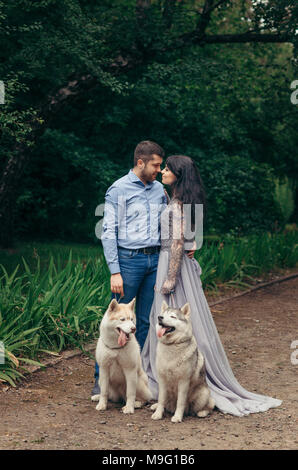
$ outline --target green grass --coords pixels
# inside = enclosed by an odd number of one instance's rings
[[[102,254],[97,251],[97,256],[82,261],[78,255],[73,259],[72,252],[68,253],[68,259],[64,257],[65,252],[57,254],[54,260],[53,254],[46,253],[46,268],[41,269],[41,259],[36,255],[35,264],[29,266],[23,257],[22,266],[18,265],[13,270],[8,271],[4,265],[0,264],[0,287],[1,291],[0,306],[0,340],[5,346],[5,364],[0,364],[0,380],[8,381],[11,385],[15,385],[15,381],[24,369],[23,363],[34,364],[40,353],[55,354],[71,346],[83,347],[84,343],[98,335],[99,324],[110,297],[108,271]]]
[[[253,278],[276,268],[289,268],[297,266],[298,260],[298,231],[294,225],[283,233],[273,234],[267,232],[257,235],[253,235],[241,238],[229,237],[222,237],[216,241],[208,242],[204,244],[201,250],[197,251],[195,256],[202,268],[202,273],[201,277],[202,283],[205,288],[217,288],[217,284],[222,283],[233,285],[246,287],[250,285]]]
[[[0,250],[0,340],[5,346],[5,363],[0,365],[0,380],[15,385],[17,380],[22,379],[26,364],[39,364],[41,354],[56,354],[69,347],[79,347],[83,350],[86,342],[97,337],[100,321],[110,299],[109,271],[105,262],[102,250],[99,246],[30,243],[18,244],[14,251]],[[217,240],[205,238],[202,248],[195,253],[202,268],[202,283],[204,288],[215,288],[220,283],[242,286],[248,286],[255,277],[274,268],[295,267],[298,261],[298,230],[293,230],[286,233],[274,234],[265,233],[261,235],[241,238],[222,237]]]
[[[60,257],[61,262],[65,264],[67,262],[69,255],[71,249],[72,253],[73,262],[80,260],[95,259],[102,256],[102,249],[99,245],[90,245],[74,243],[56,243],[24,242],[18,242],[13,249],[5,250],[0,250],[0,264],[4,265],[8,272],[12,272],[19,263],[19,272],[25,272],[25,268],[21,259],[24,258],[31,269],[34,270],[36,265],[36,261],[39,256],[40,259],[42,271],[46,270],[49,264],[52,255],[56,260]]]

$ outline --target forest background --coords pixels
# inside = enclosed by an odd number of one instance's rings
[[[264,231],[279,232],[289,223],[296,223],[298,214],[297,103],[297,30],[298,5],[295,1],[135,0],[45,0],[39,1],[17,0],[13,2],[0,2],[0,78],[5,88],[5,101],[0,107],[1,144],[0,151],[0,245],[10,248],[16,240],[34,239],[73,242],[99,243],[95,235],[95,209],[104,199],[105,191],[114,180],[126,174],[133,165],[133,151],[139,140],[150,139],[156,141],[170,154],[187,154],[196,161],[206,189],[208,214],[203,233],[242,235]]]

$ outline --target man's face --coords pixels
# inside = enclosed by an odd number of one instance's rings
[[[148,182],[151,182],[156,180],[157,174],[161,172],[161,168],[160,167],[162,163],[163,159],[159,155],[153,154],[152,156],[153,158],[147,162],[142,170],[142,178]]]

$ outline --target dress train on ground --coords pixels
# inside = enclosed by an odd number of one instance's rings
[[[142,351],[142,360],[144,369],[148,376],[150,388],[153,394],[154,399],[158,399],[158,387],[155,363],[157,340],[155,328],[161,309],[163,299],[172,307],[181,308],[186,302],[190,303],[193,332],[200,350],[205,358],[208,385],[217,408],[224,413],[228,413],[237,416],[243,416],[252,413],[262,412],[280,405],[282,401],[277,399],[247,391],[239,384],[233,373],[222,344],[204,293],[200,277],[202,271],[198,262],[194,259],[189,259],[185,253],[182,259],[180,271],[176,279],[175,292],[170,295],[165,295],[160,292],[163,283],[167,277],[169,262],[170,251],[162,249],[160,253],[155,290],[155,295],[150,316],[150,326],[147,338]]]

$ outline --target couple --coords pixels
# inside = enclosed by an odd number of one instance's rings
[[[143,367],[149,379],[149,385],[154,399],[158,399],[158,387],[155,363],[157,340],[155,326],[164,299],[171,307],[179,308],[187,303],[190,303],[193,332],[200,350],[205,357],[206,371],[206,379],[217,408],[224,413],[240,416],[263,411],[279,406],[282,402],[276,399],[249,392],[240,385],[234,376],[224,350],[204,294],[200,278],[201,268],[199,264],[194,258],[194,238],[186,237],[186,222],[182,204],[191,204],[191,227],[194,222],[194,208],[196,204],[205,204],[205,194],[200,175],[193,160],[186,156],[171,156],[167,158],[165,167],[161,172],[161,166],[164,156],[164,151],[156,142],[144,141],[138,144],[134,153],[134,168],[125,176],[116,181],[108,190],[106,194],[102,236],[101,236],[105,257],[111,273],[111,292],[117,296],[119,302],[129,303],[136,296],[137,340],[140,344]],[[163,185],[156,181],[156,175],[162,172],[162,183],[171,188],[171,200],[164,189]],[[95,385],[91,395],[99,394],[98,379],[99,369],[96,363],[95,374]],[[167,233],[166,238],[160,233]]]

